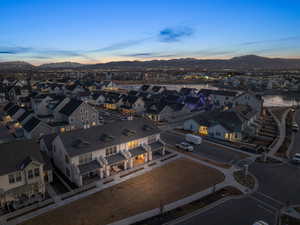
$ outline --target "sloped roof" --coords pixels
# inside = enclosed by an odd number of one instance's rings
[[[67,116],[70,116],[83,102],[81,100],[71,99],[59,112]]]
[[[27,132],[31,132],[41,121],[35,117],[33,117],[27,121],[24,125],[23,127]]]
[[[10,173],[15,172],[21,169],[21,167],[28,163],[31,159],[31,161],[36,161],[43,164],[45,163],[41,154],[39,145],[36,141],[30,140],[22,140],[0,145],[0,175],[2,175]]]
[[[57,138],[60,138],[66,150],[71,157],[74,156],[79,155],[112,146],[138,139],[155,134],[161,131],[151,122],[141,118],[137,119],[131,120],[118,121],[100,126],[96,126],[88,129],[81,129],[59,134]],[[132,131],[132,135],[124,135],[123,130],[128,129]],[[145,125],[146,125],[152,129],[145,129]],[[106,138],[102,138],[105,136]]]

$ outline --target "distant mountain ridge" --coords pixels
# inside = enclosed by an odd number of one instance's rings
[[[219,69],[246,70],[293,70],[300,69],[300,59],[278,58],[270,58],[253,55],[243,55],[245,56],[234,57],[230,59],[205,59],[185,58],[165,60],[136,61],[123,61],[93,64],[82,64],[74,62],[51,63],[35,66],[25,62],[4,62],[0,63],[0,70],[29,70],[33,69],[37,70],[52,69],[137,69],[160,68],[192,68],[212,70]]]
[[[47,69],[56,69],[73,68],[77,68],[85,65],[83,64],[82,64],[74,62],[60,62],[58,63],[53,63],[43,64],[39,66],[38,67],[38,68]]]

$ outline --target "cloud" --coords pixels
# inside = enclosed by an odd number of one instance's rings
[[[30,52],[32,49],[33,48],[25,47],[0,47],[0,54],[17,54]]]
[[[300,40],[300,36],[291,36],[289,37],[279,38],[277,39],[263,40],[248,42],[244,42],[240,44],[246,46],[252,45],[263,44],[273,42],[271,43],[278,42],[293,41]]]
[[[125,57],[144,58],[162,58],[177,57],[177,55],[175,54],[166,54],[151,52],[145,52],[143,53],[137,53],[129,54],[119,55]]]
[[[3,55],[15,55],[20,54],[24,56],[22,57],[30,58],[49,59],[57,57],[62,58],[67,57],[65,58],[72,57],[79,57],[91,60],[92,58],[86,55],[83,51],[69,50],[46,49],[40,49],[28,47],[14,47],[8,46],[10,47],[0,47],[0,54]]]
[[[166,28],[160,31],[158,37],[161,42],[177,42],[182,40],[183,38],[188,37],[194,34],[194,30],[192,28],[188,27],[179,27],[177,28]]]
[[[137,45],[138,45],[150,39],[151,38],[143,38],[145,39],[131,40],[130,40],[113,44],[105,47],[89,51],[90,52],[102,52],[113,51],[123,49]]]

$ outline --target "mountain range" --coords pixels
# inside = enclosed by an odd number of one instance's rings
[[[76,69],[124,69],[146,69],[153,68],[157,69],[170,68],[174,69],[178,68],[189,68],[213,70],[225,69],[240,70],[295,70],[300,69],[300,59],[280,58],[270,58],[253,55],[246,55],[244,56],[234,57],[230,59],[205,59],[185,58],[165,60],[136,61],[124,61],[93,64],[83,64],[72,62],[64,62],[43,64],[39,66],[35,66],[26,62],[17,61],[15,62],[0,62],[0,71],[4,70],[8,71],[12,70],[16,71],[29,70],[41,70]]]

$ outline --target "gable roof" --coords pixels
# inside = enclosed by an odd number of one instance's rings
[[[17,141],[0,145],[0,175],[2,175],[14,172],[21,170],[23,166],[27,165],[29,161],[36,161],[40,163],[44,164],[44,161],[41,154],[40,150],[39,145],[36,141],[30,140],[23,140],[21,141]]]
[[[10,108],[7,112],[8,115],[12,116],[21,108],[19,106],[15,105],[14,106]]]
[[[25,110],[25,111],[18,119],[19,122],[21,122],[25,120],[30,114],[31,116],[31,112],[27,110]]]
[[[59,112],[67,116],[70,116],[83,102],[81,100],[71,99]]]
[[[8,111],[11,107],[15,105],[14,103],[10,102],[8,103],[7,103],[3,109],[4,111]]]
[[[41,121],[35,117],[33,117],[27,121],[24,125],[23,127],[27,132],[31,132]]]

